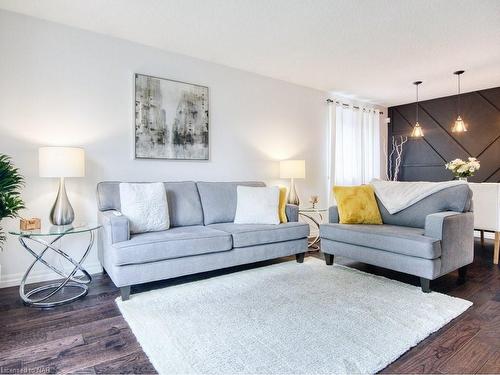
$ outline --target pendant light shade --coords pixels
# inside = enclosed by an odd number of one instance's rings
[[[464,73],[463,69],[455,72],[453,74],[457,75],[458,90],[457,99],[457,117],[452,128],[452,132],[456,133],[460,133],[467,132],[467,127],[460,114],[460,75]]]
[[[411,136],[415,138],[422,137],[424,136],[423,131],[419,123],[417,121],[412,131]]]
[[[422,128],[419,123],[419,103],[418,90],[418,86],[423,82],[421,81],[417,81],[413,83],[416,87],[416,121],[415,126],[414,126],[410,136],[414,138],[419,138],[424,136]]]
[[[459,114],[453,126],[452,131],[453,132],[467,132],[467,129],[465,124],[463,120]]]

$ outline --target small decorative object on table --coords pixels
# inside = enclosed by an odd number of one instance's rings
[[[35,230],[26,231],[22,230],[9,232],[10,234],[18,236],[18,240],[25,249],[35,258],[23,276],[19,289],[20,297],[26,305],[45,308],[52,307],[71,302],[86,295],[88,291],[88,285],[92,280],[90,275],[84,268],[82,264],[89,253],[94,242],[95,233],[101,225],[80,225],[56,226],[52,225]],[[65,236],[87,232],[89,236],[89,242],[80,259],[76,260],[69,256],[67,252],[56,245],[58,240]],[[43,264],[64,279],[40,286],[28,291],[25,290],[28,277],[36,264]],[[72,270],[63,269],[57,259],[63,259],[66,264],[72,263]],[[76,289],[77,293],[69,293],[67,289]],[[52,256],[45,256],[45,254],[52,251]],[[54,237],[50,240],[44,239]]]
[[[309,238],[308,245],[309,249],[313,251],[319,251],[321,247],[317,244],[320,240],[319,233],[320,223],[321,225],[324,219],[324,215],[329,211],[325,208],[316,208],[313,207],[309,208],[299,208],[299,215],[304,218],[309,222],[317,229],[316,233]]]
[[[41,228],[41,221],[39,218],[35,218],[27,219],[21,218],[20,223],[20,230],[25,231],[35,230]]]
[[[469,157],[467,162],[457,158],[445,164],[445,168],[449,170],[453,173],[454,177],[460,180],[467,181],[467,177],[472,177],[477,170],[480,169],[480,161],[473,157]]]
[[[316,195],[312,195],[310,198],[309,202],[312,204],[312,208],[316,209],[316,205],[319,201],[319,196]]]

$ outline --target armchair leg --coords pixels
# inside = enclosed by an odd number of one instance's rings
[[[131,286],[126,286],[124,287],[120,287],[120,290],[122,301],[124,301],[128,300],[130,296]]]
[[[326,265],[333,265],[334,261],[334,256],[335,255],[331,254],[324,253],[325,261],[326,261]]]
[[[420,280],[422,292],[426,293],[430,293],[431,292],[430,285],[430,280],[422,277],[421,276]]]
[[[467,266],[464,266],[458,269],[458,276],[459,274],[458,280],[458,284],[462,284],[465,283],[466,280]]]
[[[303,263],[305,255],[305,253],[299,253],[297,254],[296,255],[296,259],[297,263]]]

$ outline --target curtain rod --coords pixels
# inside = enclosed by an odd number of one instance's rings
[[[343,106],[351,106],[351,105],[352,104],[344,103],[330,99],[327,99],[326,102],[329,103],[334,103],[339,104]],[[372,109],[368,109],[362,108],[358,106],[352,106],[354,109],[359,109],[364,111],[369,110],[371,111]],[[379,111],[379,114],[381,115],[385,114],[381,111]],[[374,111],[378,111],[375,109],[372,110]]]

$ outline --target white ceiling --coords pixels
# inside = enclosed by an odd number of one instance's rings
[[[418,79],[425,82],[420,88],[422,99],[451,95],[457,90],[453,70],[464,69],[463,91],[500,86],[500,0],[144,0],[0,0],[1,8],[64,24],[113,36],[291,82],[382,105],[391,105],[414,101],[414,88],[411,83]]]

